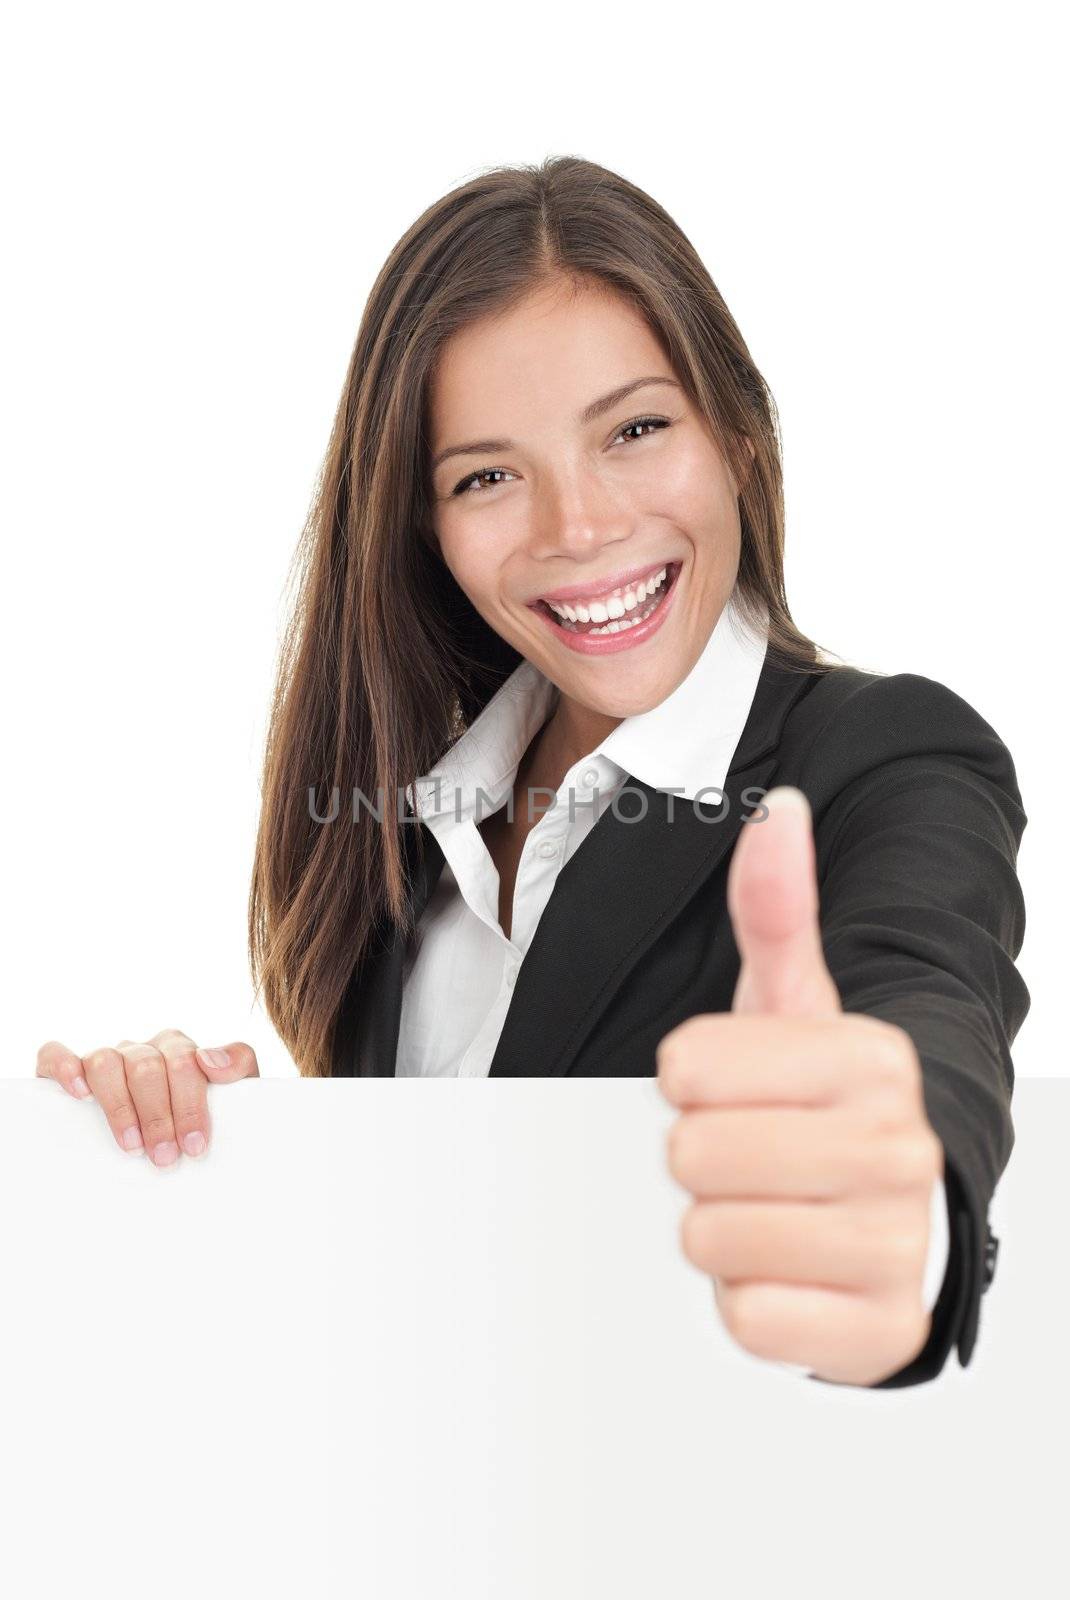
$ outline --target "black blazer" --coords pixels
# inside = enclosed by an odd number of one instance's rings
[[[962,1367],[972,1358],[981,1298],[993,1278],[999,1242],[987,1223],[990,1200],[1013,1147],[1011,1044],[1029,1008],[1030,996],[1014,964],[1024,936],[1025,912],[1015,862],[1026,819],[1010,753],[991,727],[966,701],[938,682],[913,674],[878,675],[847,667],[823,674],[785,670],[767,659],[723,789],[727,806],[689,802],[628,777],[617,808],[605,812],[561,871],[524,959],[490,1071],[491,1077],[653,1076],[659,1039],[693,1013],[730,1010],[740,963],[727,909],[726,870],[744,819],[774,784],[793,784],[805,792],[813,811],[824,953],[845,1011],[864,1012],[898,1024],[911,1035],[922,1063],[927,1116],[943,1145],[951,1254],[927,1345],[914,1361],[872,1388],[901,1387],[935,1378],[955,1344]],[[388,929],[376,954],[358,965],[338,1015],[332,1069],[334,1076],[394,1076],[406,946]],[[431,830],[413,820],[405,830],[415,915],[423,912],[444,860]],[[421,870],[410,842],[419,825],[427,849]]]

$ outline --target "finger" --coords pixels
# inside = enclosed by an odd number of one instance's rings
[[[668,1170],[680,1185],[701,1199],[791,1199],[810,1202],[876,1198],[879,1194],[930,1199],[937,1166],[936,1141],[917,1127],[890,1128],[878,1137],[854,1111],[779,1108],[724,1111],[696,1110],[683,1113],[669,1131],[667,1143]]]
[[[38,1049],[35,1075],[44,1078],[52,1078],[76,1098],[91,1097],[92,1092],[85,1078],[81,1059],[59,1041],[51,1040],[46,1042]]]
[[[742,1016],[725,1012],[696,1014],[668,1032],[656,1046],[657,1084],[667,1100],[678,1107],[694,1106],[793,1105],[820,1107],[851,1101],[872,1104],[875,1096],[892,1097],[909,1111],[920,1077],[912,1044],[901,1028],[864,1013],[846,1013],[831,1017]]]
[[[203,1069],[211,1075],[212,1081],[231,1082],[247,1077],[259,1077],[259,1068],[254,1050],[246,1043],[238,1041],[223,1046],[197,1050],[197,1058]]]
[[[763,802],[770,812],[764,820],[746,825],[737,843],[729,869],[728,904],[741,967],[732,1006],[734,1012],[811,1016],[835,1015],[842,1011],[839,995],[824,958],[819,920],[819,901],[811,813],[805,795],[798,788],[783,786],[768,791]]]
[[[207,1152],[211,1130],[207,1099],[208,1081],[198,1061],[196,1043],[187,1035],[178,1029],[166,1029],[154,1036],[152,1042],[163,1057],[168,1080],[171,1109],[177,1142],[186,1154],[197,1157]]]
[[[146,1150],[157,1167],[170,1167],[177,1161],[179,1153],[170,1099],[170,1089],[166,1065],[160,1050],[152,1043],[126,1041],[121,1049],[129,1095],[134,1107]]]
[[[130,1093],[123,1057],[120,1050],[103,1046],[83,1058],[84,1071],[93,1094],[103,1110],[117,1143],[127,1152],[136,1153],[143,1151],[144,1143],[137,1112]]]
[[[929,1242],[929,1204],[925,1201],[897,1196],[866,1204],[833,1204],[784,1201],[694,1201],[681,1219],[681,1240],[684,1256],[703,1271],[730,1283],[748,1279],[870,1290],[903,1289],[921,1278]]]
[[[713,1278],[718,1313],[731,1337],[747,1351],[766,1360],[783,1360],[809,1369],[831,1381],[867,1386],[883,1379],[914,1359],[928,1341],[932,1318],[919,1302],[895,1292],[875,1293],[751,1280],[732,1284]]]

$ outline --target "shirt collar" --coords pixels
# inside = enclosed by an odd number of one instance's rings
[[[722,786],[750,711],[766,652],[767,628],[751,628],[730,598],[692,670],[667,698],[650,710],[624,719],[606,737],[598,749],[618,766],[652,788],[671,791],[693,801],[702,789]]]
[[[615,776],[632,775],[648,785],[693,800],[704,790],[722,786],[753,702],[766,650],[767,626],[752,627],[730,598],[691,671],[668,697],[650,710],[623,719],[583,761],[598,764],[602,757]],[[406,792],[411,806],[415,794],[421,799],[420,815],[437,810],[458,821],[474,816],[478,789],[482,789],[481,817],[497,809],[513,785],[522,756],[558,702],[558,687],[530,661],[517,666],[471,725],[429,772],[414,780]]]

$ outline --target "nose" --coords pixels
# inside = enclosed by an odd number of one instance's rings
[[[547,479],[537,499],[529,543],[529,553],[535,560],[551,560],[556,557],[583,563],[595,561],[602,547],[630,541],[634,518],[617,496],[591,472],[579,469]]]

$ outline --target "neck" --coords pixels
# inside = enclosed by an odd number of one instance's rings
[[[539,787],[557,790],[569,769],[592,752],[623,719],[595,711],[573,700],[559,692],[552,712],[529,746],[518,768],[516,788]]]

